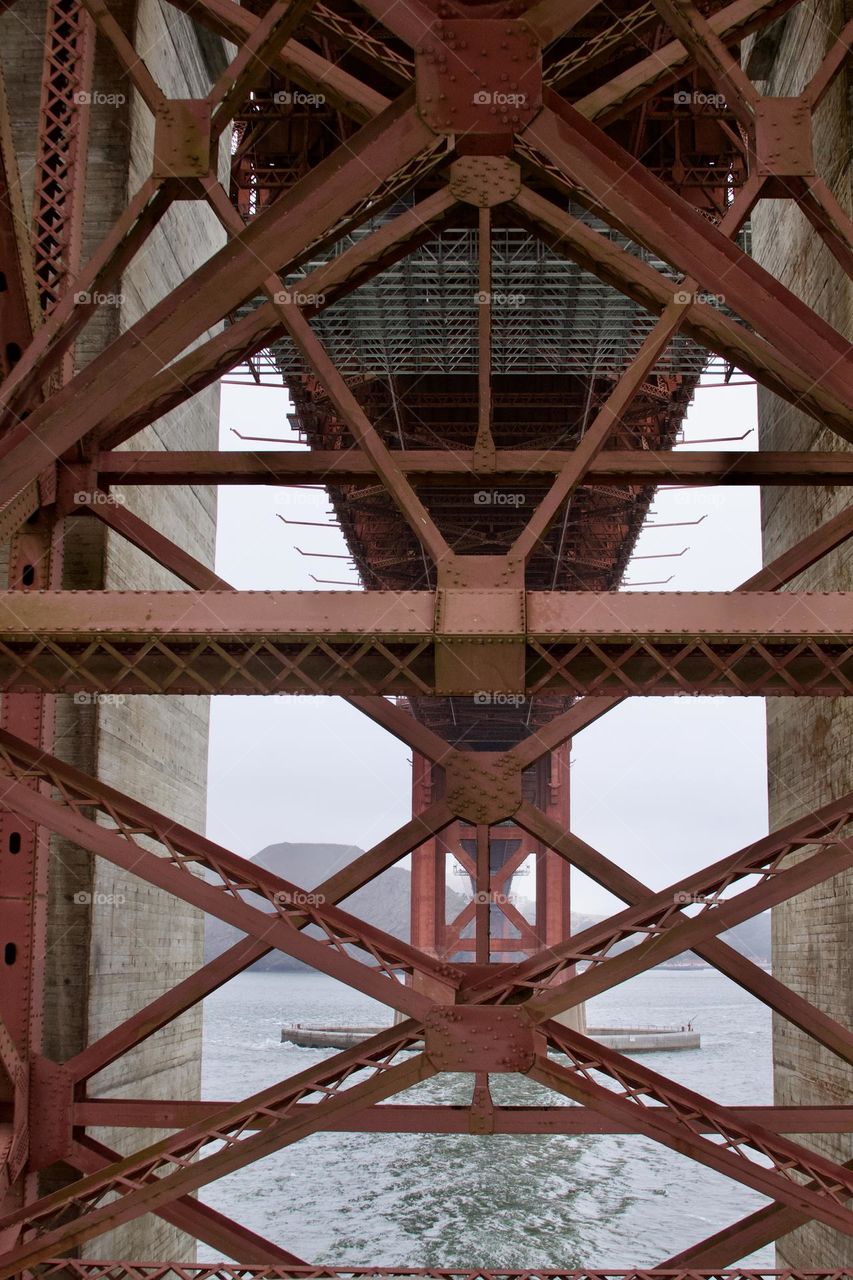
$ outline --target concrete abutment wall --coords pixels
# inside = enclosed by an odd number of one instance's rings
[[[771,829],[779,826],[853,789],[853,702],[849,699],[773,699],[767,699],[769,793]],[[853,1025],[853,873],[829,881],[773,910],[773,962],[775,976],[846,1026]],[[851,282],[792,202],[764,201],[753,215],[753,252],[758,261],[846,337],[853,337]],[[781,96],[798,93],[805,86],[853,10],[839,0],[813,0],[795,7],[769,35],[772,64],[762,92]],[[853,1094],[853,1069],[788,1022],[774,1018],[775,1101],[781,1105],[849,1105]],[[763,492],[762,513],[765,563],[773,559],[842,510],[850,501],[849,489],[769,488]],[[823,176],[848,214],[851,210],[850,144],[851,140],[850,76],[840,75],[816,113],[814,133],[816,171]],[[830,450],[850,448],[838,436],[775,396],[759,391],[759,427],[761,448]],[[776,1264],[781,1267],[834,1267],[853,1263],[853,1240],[814,1222],[779,1241]],[[814,591],[853,591],[853,545],[849,542],[791,583],[791,589]],[[822,1135],[802,1140],[829,1158],[842,1162],[853,1158],[853,1137]]]
[[[65,840],[54,840],[51,853],[44,1053],[57,1060],[66,1060],[203,964],[202,914]],[[207,698],[138,697],[84,700],[58,698],[56,754],[195,830],[204,831],[208,717]],[[106,40],[97,39],[87,167],[82,259],[85,263],[152,169],[153,118],[121,72]],[[195,201],[181,201],[171,208],[127,270],[113,299],[99,309],[77,342],[76,364],[86,364],[224,243],[224,233],[210,210]],[[110,5],[164,91],[175,98],[205,96],[232,52],[217,39],[200,36],[191,19],[159,0]],[[91,1096],[150,1098],[199,1096],[202,1010],[196,1007],[92,1079]],[[43,0],[21,0],[0,18],[0,58],[10,103],[24,200],[31,217],[45,13]],[[64,582],[66,588],[123,590],[184,589],[185,585],[93,518],[67,519]],[[216,507],[214,488],[131,488],[113,490],[115,498],[206,564],[213,563]],[[131,448],[211,449],[217,446],[219,398],[214,386],[127,442]],[[194,1242],[152,1214],[85,1245],[85,1256],[165,1259],[194,1257]],[[125,1154],[156,1140],[160,1132],[122,1129],[96,1132],[97,1138]],[[227,144],[223,142],[219,172],[227,174]],[[48,1171],[42,1189],[54,1186],[53,1171]]]

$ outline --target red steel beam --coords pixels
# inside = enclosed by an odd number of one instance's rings
[[[421,969],[440,986],[460,985],[462,975],[450,965],[432,961],[414,948],[324,902],[312,894],[236,855],[133,800],[5,733],[0,736],[3,781],[0,787],[0,805],[60,833],[115,863],[253,936],[351,984],[406,1012],[424,1014],[433,1004],[393,979],[393,969]],[[58,789],[62,799],[56,802],[25,787],[20,779],[36,776]],[[93,806],[102,809],[117,825],[116,831],[99,825],[84,815]],[[134,839],[141,831],[164,847],[167,857],[151,854]],[[355,944],[368,953],[377,968],[349,959],[345,944]],[[242,891],[259,896],[273,911],[271,915],[238,896]],[[206,867],[217,883],[209,882],[189,873],[190,864]],[[301,930],[309,923],[319,928],[326,942],[306,936]],[[393,836],[389,843],[393,861],[403,855]],[[401,829],[407,831],[423,832],[423,818]],[[349,867],[333,878],[339,883],[348,881]]]
[[[569,1058],[568,1067],[539,1053],[529,1074],[533,1080],[607,1115],[621,1117],[639,1133],[792,1207],[810,1212],[811,1216],[845,1233],[853,1234],[853,1214],[844,1201],[853,1195],[853,1172],[753,1122],[736,1121],[729,1110],[576,1032],[552,1022],[546,1025],[551,1046]],[[717,1141],[696,1132],[696,1121],[710,1124]],[[613,1088],[599,1083],[599,1078],[608,1080]],[[668,1115],[658,1103],[670,1107]]]
[[[138,1128],[180,1128],[209,1119],[218,1110],[232,1104],[224,1102],[91,1098],[73,1104],[74,1125],[102,1127],[107,1126]],[[470,1106],[384,1103],[329,1124],[326,1131],[401,1133],[468,1133],[473,1131]],[[628,1134],[634,1130],[617,1118],[606,1117],[585,1107],[553,1106],[495,1106],[493,1114],[493,1133],[554,1134]],[[798,1107],[794,1106],[748,1106],[731,1108],[732,1114],[745,1121],[758,1123],[779,1134],[853,1132],[853,1106]],[[314,1103],[296,1105],[295,1112],[312,1108]],[[712,1132],[708,1124],[699,1131]]]
[[[531,990],[535,998],[526,1006],[533,1017],[546,1019],[616,983],[604,977],[610,967],[626,965],[636,973],[683,951],[696,949],[692,943],[705,939],[701,931],[710,927],[714,916],[721,916],[718,932],[733,926],[725,921],[748,903],[746,919],[764,909],[763,899],[776,881],[775,894],[782,893],[781,900],[803,890],[799,887],[784,892],[783,885],[798,885],[815,857],[822,860],[810,873],[830,876],[845,869],[846,861],[853,856],[853,838],[845,834],[853,819],[853,793],[786,825],[739,851],[644,898],[641,902],[529,957],[512,973],[512,988],[499,978],[481,980],[468,990],[469,998],[492,1000],[499,992],[519,988]],[[591,849],[567,830],[560,841],[564,857],[573,847],[586,867],[593,861]],[[542,827],[544,820],[554,827],[553,819],[526,806],[516,821]],[[724,899],[720,896],[744,879],[760,874],[763,880],[737,897]],[[616,956],[608,957],[613,948],[646,933],[647,940]],[[805,853],[815,845],[826,851],[783,867],[791,853]],[[584,960],[591,967],[565,979],[565,970]],[[703,907],[699,915],[686,918],[683,907],[692,903]],[[548,985],[557,977],[564,977],[558,988]],[[600,876],[608,875],[608,866],[601,866]],[[632,974],[626,973],[616,980],[617,984]]]
[[[13,430],[0,449],[4,469],[0,478],[0,503],[8,500],[124,401],[142,389],[165,365],[259,289],[271,270],[290,270],[305,252],[405,165],[436,145],[436,140],[404,97],[311,171],[189,277],[81,371],[70,383],[30,416],[25,430]]]
[[[721,972],[844,1060],[853,1062],[853,1033],[736,951],[721,939],[715,938],[699,943],[695,952]],[[642,904],[654,895],[647,886],[577,837],[560,829],[559,825],[525,802],[515,815],[515,821],[568,861],[625,902],[632,904]]]
[[[430,692],[436,689],[433,668],[436,646],[456,643],[452,635],[436,635],[434,593],[259,593],[206,591],[122,593],[0,593],[0,684],[13,691],[200,692]],[[605,593],[526,593],[526,631],[507,630],[502,593],[480,592],[481,614],[470,635],[526,641],[528,657],[525,691],[587,693],[833,696],[850,690],[853,677],[853,623],[844,593]],[[470,694],[483,680],[471,672]]]
[[[798,358],[789,359],[773,345],[735,321],[698,294],[686,308],[681,329],[705,349],[721,355],[781,397],[794,403],[847,439],[853,439],[853,412],[846,391],[836,392],[837,370],[824,386],[821,376],[802,372]],[[556,205],[525,187],[512,203],[522,225],[536,233],[557,252],[568,257],[655,314],[661,314],[680,291],[678,282],[666,277]],[[555,116],[548,138],[559,154],[560,123]],[[846,353],[843,357],[831,357],[837,367],[850,362]],[[680,232],[687,238],[691,232],[685,226]]]
[[[607,219],[712,294],[723,294],[728,306],[808,378],[842,402],[853,400],[853,357],[848,343],[830,326],[693,208],[566,102],[552,93],[546,107],[521,136],[554,165],[576,190],[591,200]]]
[[[147,451],[117,450],[98,453],[92,461],[92,471],[98,484],[156,485],[208,484],[217,485],[300,485],[309,484],[364,486],[375,484],[375,472],[368,458],[356,451]],[[853,486],[853,456],[848,452],[811,452],[781,451],[739,452],[626,450],[603,449],[585,470],[582,485],[687,485],[696,486],[790,485]],[[472,450],[391,450],[394,461],[402,472],[420,483],[479,484]],[[573,451],[556,449],[538,450],[498,450],[495,455],[495,483],[551,477],[573,460]]]
[[[0,1230],[13,1227],[40,1229],[40,1234],[10,1249],[0,1261],[0,1280],[4,1280],[62,1250],[81,1243],[166,1204],[318,1130],[328,1116],[350,1114],[429,1078],[435,1072],[422,1052],[411,1054],[399,1065],[392,1065],[397,1054],[409,1046],[418,1034],[409,1021],[371,1038],[362,1045],[334,1056],[219,1113],[210,1121],[190,1126],[174,1136],[123,1159],[1,1220]],[[319,1091],[327,1096],[311,1117],[291,1112],[294,1104]],[[275,1121],[260,1132],[250,1128],[261,1115]],[[368,1078],[342,1088],[354,1073],[369,1071]],[[201,1154],[210,1141],[220,1141],[223,1145],[212,1155]],[[71,1221],[62,1221],[75,1208],[79,1215]]]
[[[305,1265],[300,1258],[222,1214],[192,1196],[183,1196],[158,1209],[157,1215],[188,1235],[238,1262],[286,1265]],[[103,1144],[86,1135],[72,1143],[68,1156],[68,1162],[82,1174],[96,1173],[121,1161],[120,1155]]]

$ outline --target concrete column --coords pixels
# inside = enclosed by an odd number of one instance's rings
[[[850,700],[768,699],[767,704],[770,827],[778,827],[853,788],[853,707]],[[773,962],[775,976],[847,1026],[853,1022],[853,875],[847,874],[817,887],[773,911]],[[762,202],[752,219],[753,251],[758,261],[846,336],[851,338],[851,284],[798,209],[789,202]],[[795,7],[747,51],[747,59],[762,91],[776,96],[798,93],[811,77],[852,9],[838,0],[813,0]],[[773,1033],[775,1100],[780,1105],[845,1105],[851,1101],[853,1070],[791,1025],[776,1016]],[[767,489],[762,496],[764,555],[768,562],[849,504],[849,491],[805,488]],[[816,167],[844,207],[851,213],[849,158],[851,135],[848,95],[849,77],[841,75],[817,112],[814,133]],[[759,392],[759,442],[764,449],[847,449],[845,442],[775,396]],[[814,1223],[779,1241],[776,1264],[781,1267],[833,1267],[851,1263],[851,1239]],[[794,590],[853,590],[853,546],[849,543],[791,583]],[[802,1140],[829,1158],[844,1162],[853,1156],[852,1136],[823,1135]]]

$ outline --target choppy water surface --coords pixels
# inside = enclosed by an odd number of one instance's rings
[[[581,1267],[650,1266],[766,1203],[762,1197],[644,1138],[627,1135],[548,1136],[386,1135],[326,1133],[315,1135],[205,1189],[203,1199],[308,1260],[410,1266]],[[637,1059],[724,1104],[771,1103],[770,1012],[719,974],[704,971],[647,973],[591,1002],[587,1012],[591,1025],[680,1025],[692,1018],[704,1041],[701,1051],[643,1055]],[[321,975],[248,974],[236,978],[205,1001],[204,1097],[226,1100],[248,1095],[329,1056],[329,1051],[296,1048],[279,1042],[282,1023],[378,1024],[391,1020],[382,1007]],[[441,1076],[393,1101],[468,1102],[471,1086],[468,1076]],[[495,1102],[541,1105],[562,1100],[521,1077],[491,1077]],[[770,1247],[743,1260],[754,1265],[773,1264]],[[202,1260],[215,1256],[201,1247]]]

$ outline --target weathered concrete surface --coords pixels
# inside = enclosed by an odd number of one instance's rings
[[[769,786],[771,826],[776,827],[853,788],[853,705],[850,700],[767,700]],[[773,911],[774,975],[843,1023],[853,1025],[853,875],[839,876]],[[753,251],[759,261],[847,337],[852,336],[850,282],[798,210],[789,203],[764,202],[753,217]],[[853,1095],[853,1069],[779,1017],[774,1019],[775,1100],[782,1105],[849,1104]],[[814,0],[793,10],[785,21],[765,92],[782,95],[801,91],[852,9],[838,0]],[[830,518],[850,502],[849,491],[802,488],[765,490],[762,500],[765,562],[773,558]],[[849,79],[841,76],[817,113],[815,132],[816,169],[824,176],[847,211],[851,211]],[[760,444],[767,449],[847,449],[845,442],[775,396],[759,393]],[[832,1267],[852,1263],[853,1241],[822,1225],[812,1224],[779,1241],[777,1259],[779,1267]],[[853,590],[853,544],[848,544],[793,582],[793,590]],[[853,1139],[824,1135],[807,1140],[820,1152],[841,1162],[853,1157]]]
[[[45,1053],[61,1061],[84,1047],[200,966],[204,957],[201,914],[65,841],[55,841],[51,868]],[[143,697],[88,703],[59,699],[57,753],[195,830],[204,830],[208,711],[206,698]],[[124,95],[124,102],[92,106],[83,255],[85,261],[150,171],[153,123],[147,108],[129,88],[105,42],[98,41],[94,88],[105,95]],[[225,236],[209,209],[187,200],[170,211],[125,274],[114,304],[102,307],[78,342],[77,363],[83,365],[221,245]],[[166,93],[177,98],[203,96],[225,62],[226,51],[218,40],[200,46],[190,19],[158,0],[138,0],[138,4],[111,5]],[[200,1083],[201,1011],[196,1009],[169,1026],[91,1081],[91,1092],[100,1096],[197,1097]],[[0,24],[0,48],[15,127],[24,196],[31,203],[44,18],[41,0],[21,0]],[[66,587],[176,589],[185,585],[89,517],[67,521]],[[117,489],[116,498],[201,560],[212,564],[215,532],[215,489]],[[215,449],[218,429],[218,391],[214,387],[128,442],[131,448]],[[151,1214],[87,1245],[89,1257],[192,1258],[194,1243]],[[157,1140],[159,1133],[115,1130],[95,1134],[123,1153]]]

